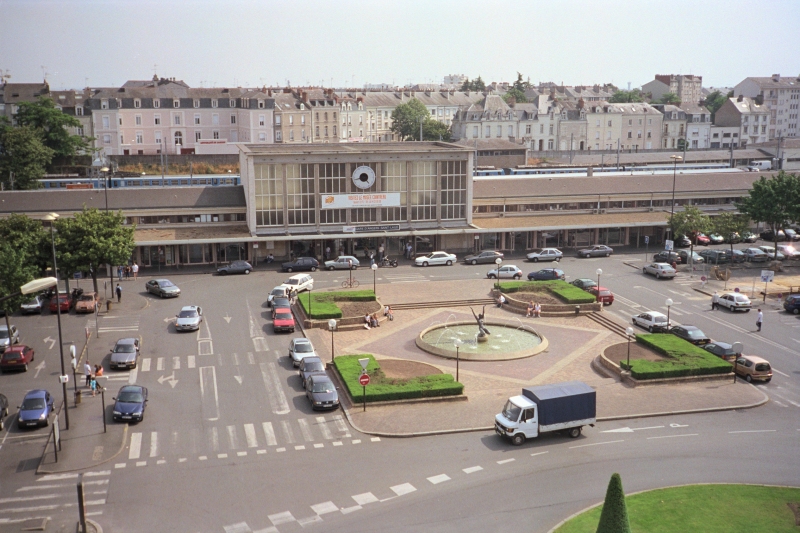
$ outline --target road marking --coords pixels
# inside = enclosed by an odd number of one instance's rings
[[[138,467],[146,466],[147,465],[147,461],[139,461],[134,464]]]
[[[794,406],[796,407],[800,407],[800,403],[796,402],[785,397],[777,393],[772,393],[774,394],[780,398],[788,402]]]
[[[773,372],[777,373],[785,377],[790,377],[789,375],[778,370],[773,367],[773,369],[772,367]]]
[[[306,448],[305,445],[297,445],[293,448],[298,451],[307,449]]]
[[[191,369],[194,368],[195,368],[195,357],[194,355],[191,355],[187,356],[187,367]]]
[[[510,459],[501,460],[497,461],[498,466],[499,465],[506,464],[512,462],[516,461],[515,460],[514,458],[510,458]]]
[[[135,384],[136,381],[138,376],[138,368],[133,368],[135,369],[131,370],[128,376],[128,383],[131,384]]]
[[[241,522],[233,525],[223,526],[225,533],[252,533],[251,529],[246,522]]]
[[[268,346],[265,337],[256,337],[252,339],[254,347],[254,352],[264,352],[268,351]]]
[[[141,368],[142,372],[146,372],[150,371],[151,362],[151,358],[143,358],[141,362]]]
[[[125,463],[118,463],[116,464],[115,465],[115,469],[124,468],[128,465]]]
[[[319,415],[316,419],[317,424],[325,440],[329,440],[333,438],[333,436],[330,430],[327,426],[325,418]]]
[[[162,459],[161,460],[157,460],[157,463],[155,464],[159,465],[166,464],[166,460]]]
[[[268,514],[268,518],[274,526],[277,526],[285,523],[292,522],[296,521],[291,512],[285,510],[285,512],[269,515]]]
[[[235,424],[227,426],[227,430],[229,442],[229,447],[234,450],[239,449],[238,442],[238,438]]]
[[[238,353],[233,353],[234,364],[238,366],[240,364],[239,359]]]
[[[409,483],[403,483],[405,484],[396,485],[389,488],[398,496],[400,496],[411,493],[417,490],[414,486]]]
[[[295,442],[295,439],[289,422],[284,420],[285,421],[281,421],[281,426],[286,437],[287,442],[291,444]]]
[[[211,340],[198,340],[198,355],[213,355],[213,345]]]
[[[156,370],[159,371],[163,371],[164,369],[164,357],[158,357],[157,360]]]
[[[631,428],[627,427],[610,430],[603,431],[600,433],[626,433],[643,430],[664,428],[666,426],[656,426],[640,428]]]
[[[281,387],[280,380],[277,371],[276,363],[261,363],[260,366],[262,377],[274,414],[285,414],[289,413],[289,406],[285,395]]]
[[[361,439],[355,439],[350,442],[355,445],[357,444],[359,444],[361,443]]]
[[[339,508],[331,501],[322,503],[309,506],[317,515],[321,515],[333,512],[339,511]]]
[[[332,443],[334,447],[338,446],[342,446],[343,445],[341,441],[335,441]]]
[[[49,499],[58,498],[62,496],[61,494],[46,494],[48,495],[26,496],[21,497],[1,498],[0,500],[0,504],[7,503],[21,502],[43,500]]]
[[[737,431],[729,431],[728,434],[751,433],[756,433],[771,432],[775,432],[778,430],[741,430]]]
[[[277,442],[274,431],[273,426],[271,422],[263,422],[262,427],[265,434],[266,440],[268,446],[276,446]]]
[[[379,499],[370,492],[360,494],[351,496],[352,498],[358,505],[363,506],[372,503],[379,502]]]
[[[546,454],[550,452],[548,451],[544,451],[542,452],[538,452],[529,454],[532,456],[536,456]]]
[[[371,442],[380,442],[380,437],[373,437],[369,440],[371,440]]]
[[[157,432],[151,432],[150,453],[150,457],[156,457],[158,454],[158,438],[157,440],[158,435]]]
[[[199,455],[198,460],[203,461],[207,460],[207,456],[200,456]]]
[[[473,466],[475,467],[471,467],[463,469],[463,473],[469,474],[483,470],[484,469],[480,466]]]
[[[215,371],[215,367],[210,366],[200,368],[201,403],[202,411],[206,419],[210,421],[214,421],[219,420],[219,403]]]
[[[258,447],[258,443],[255,429],[254,424],[245,424],[244,427],[247,447],[250,448]]]
[[[237,456],[241,457],[242,456],[247,456],[247,451],[238,451],[237,454]]]
[[[684,437],[693,436],[697,436],[700,434],[682,434],[680,435],[672,435],[653,437],[648,437],[647,440],[657,439],[670,438]]]
[[[136,432],[137,433],[132,433],[130,442],[129,455],[129,460],[137,459],[140,457],[141,449],[142,433]]]
[[[174,356],[173,358],[173,362],[172,369],[175,370],[179,370],[180,368],[180,357],[178,356]]]
[[[303,437],[306,442],[313,442],[313,438],[311,434],[309,425],[307,420],[303,419],[298,419],[298,424],[300,427],[301,433]]]
[[[569,447],[569,449],[572,449],[585,447],[602,445],[616,443],[624,442],[624,440],[618,440],[614,441],[609,441],[597,443],[593,443]]]
[[[178,462],[181,463],[186,462],[187,460],[187,458],[179,458]]]
[[[218,431],[216,427],[211,427],[209,433],[212,449],[216,453],[219,449],[219,444]]]
[[[224,459],[228,457],[228,454],[226,453],[220,453],[216,456],[220,459]]]
[[[441,474],[439,475],[426,478],[429,482],[435,485],[444,482],[449,481],[451,478],[445,474]]]
[[[263,449],[259,449],[261,450],[257,450],[257,454],[261,455],[262,454],[266,454],[267,452],[267,450]]]
[[[276,452],[285,452],[286,450],[286,448],[284,447],[279,447],[281,448],[276,448]]]
[[[248,364],[255,364],[255,360],[254,355],[252,352],[248,352],[247,354],[248,358]]]
[[[351,436],[348,428],[341,414],[334,415],[334,421],[338,431],[341,433],[344,433],[343,437],[348,438]]]

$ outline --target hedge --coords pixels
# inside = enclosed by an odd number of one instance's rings
[[[360,290],[358,291],[328,292],[318,293],[304,292],[298,295],[298,299],[306,314],[311,319],[335,319],[342,318],[342,312],[335,302],[340,301],[376,301],[375,293],[371,290]],[[313,300],[311,304],[312,313],[309,313],[309,300]]]
[[[637,359],[631,361],[630,368],[625,361],[620,361],[620,369],[631,371],[631,376],[636,379],[654,379],[731,373],[732,369],[731,364],[707,351],[669,333],[658,333],[656,334],[636,334],[636,341],[669,358],[661,361],[653,361]]]
[[[544,289],[550,292],[563,301],[568,304],[587,304],[596,302],[596,297],[580,288],[570,284],[562,280],[550,280],[548,281],[516,281],[502,282],[499,284],[502,291],[506,293],[511,293],[529,290],[537,291]]]
[[[358,381],[362,371],[358,358],[370,358],[367,369],[371,382],[366,388],[366,402],[373,402],[459,395],[463,393],[463,385],[455,381],[451,374],[437,374],[404,380],[395,380],[386,378],[373,356],[368,354],[335,357],[334,364],[339,372],[350,395],[356,401],[362,401],[364,392]]]

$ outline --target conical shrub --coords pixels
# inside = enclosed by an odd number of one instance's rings
[[[611,478],[609,483],[598,526],[597,533],[631,533],[621,479],[618,473],[614,473]]]

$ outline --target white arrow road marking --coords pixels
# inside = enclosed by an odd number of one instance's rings
[[[236,375],[234,377],[239,384],[241,385],[242,383],[242,376]]]
[[[41,361],[35,368],[36,368],[36,372],[34,376],[34,378],[38,377],[39,374],[41,370],[43,370],[45,367],[45,361]]]
[[[175,374],[174,372],[168,376],[163,376],[163,375],[159,378],[158,379],[159,384],[163,384],[165,381],[170,382],[170,383],[174,389],[174,385],[173,382],[177,383],[177,380],[175,380]]]
[[[675,423],[671,423],[670,426],[671,428],[675,428],[688,427],[688,425],[683,425]]]
[[[49,335],[47,338],[43,339],[43,342],[48,343],[50,343],[49,349],[53,349],[56,340],[51,338]]]
[[[269,401],[275,414],[287,414],[289,410],[288,402],[280,384],[280,379],[277,372],[276,363],[261,363],[260,366],[262,377]]]
[[[223,317],[225,321],[229,324],[231,320],[232,317],[228,316],[227,312],[226,315]]]
[[[635,428],[631,428],[627,427],[610,430],[602,431],[602,433],[628,433],[636,431],[652,429],[658,429],[666,427],[664,426],[652,426],[654,427]]]
[[[175,317],[166,317],[168,318],[164,318],[163,320],[165,323],[169,323],[175,320]]]

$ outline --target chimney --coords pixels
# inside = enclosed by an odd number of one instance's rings
[[[754,102],[759,106],[763,105],[764,101],[763,96],[763,92],[755,97]]]
[[[577,107],[579,109],[583,109],[585,105],[583,98],[581,98],[578,100]]]
[[[302,94],[302,102],[306,104],[308,104],[308,96],[306,91],[303,91]]]
[[[593,91],[596,93],[599,93],[600,91],[600,89],[598,85],[596,83],[593,87]]]
[[[271,98],[272,94],[272,89],[268,89],[267,93],[269,97],[270,96]]]
[[[737,99],[737,102],[743,102],[744,96],[740,94]]]
[[[778,82],[780,81],[780,74],[773,74],[772,77],[772,81],[777,83]]]

